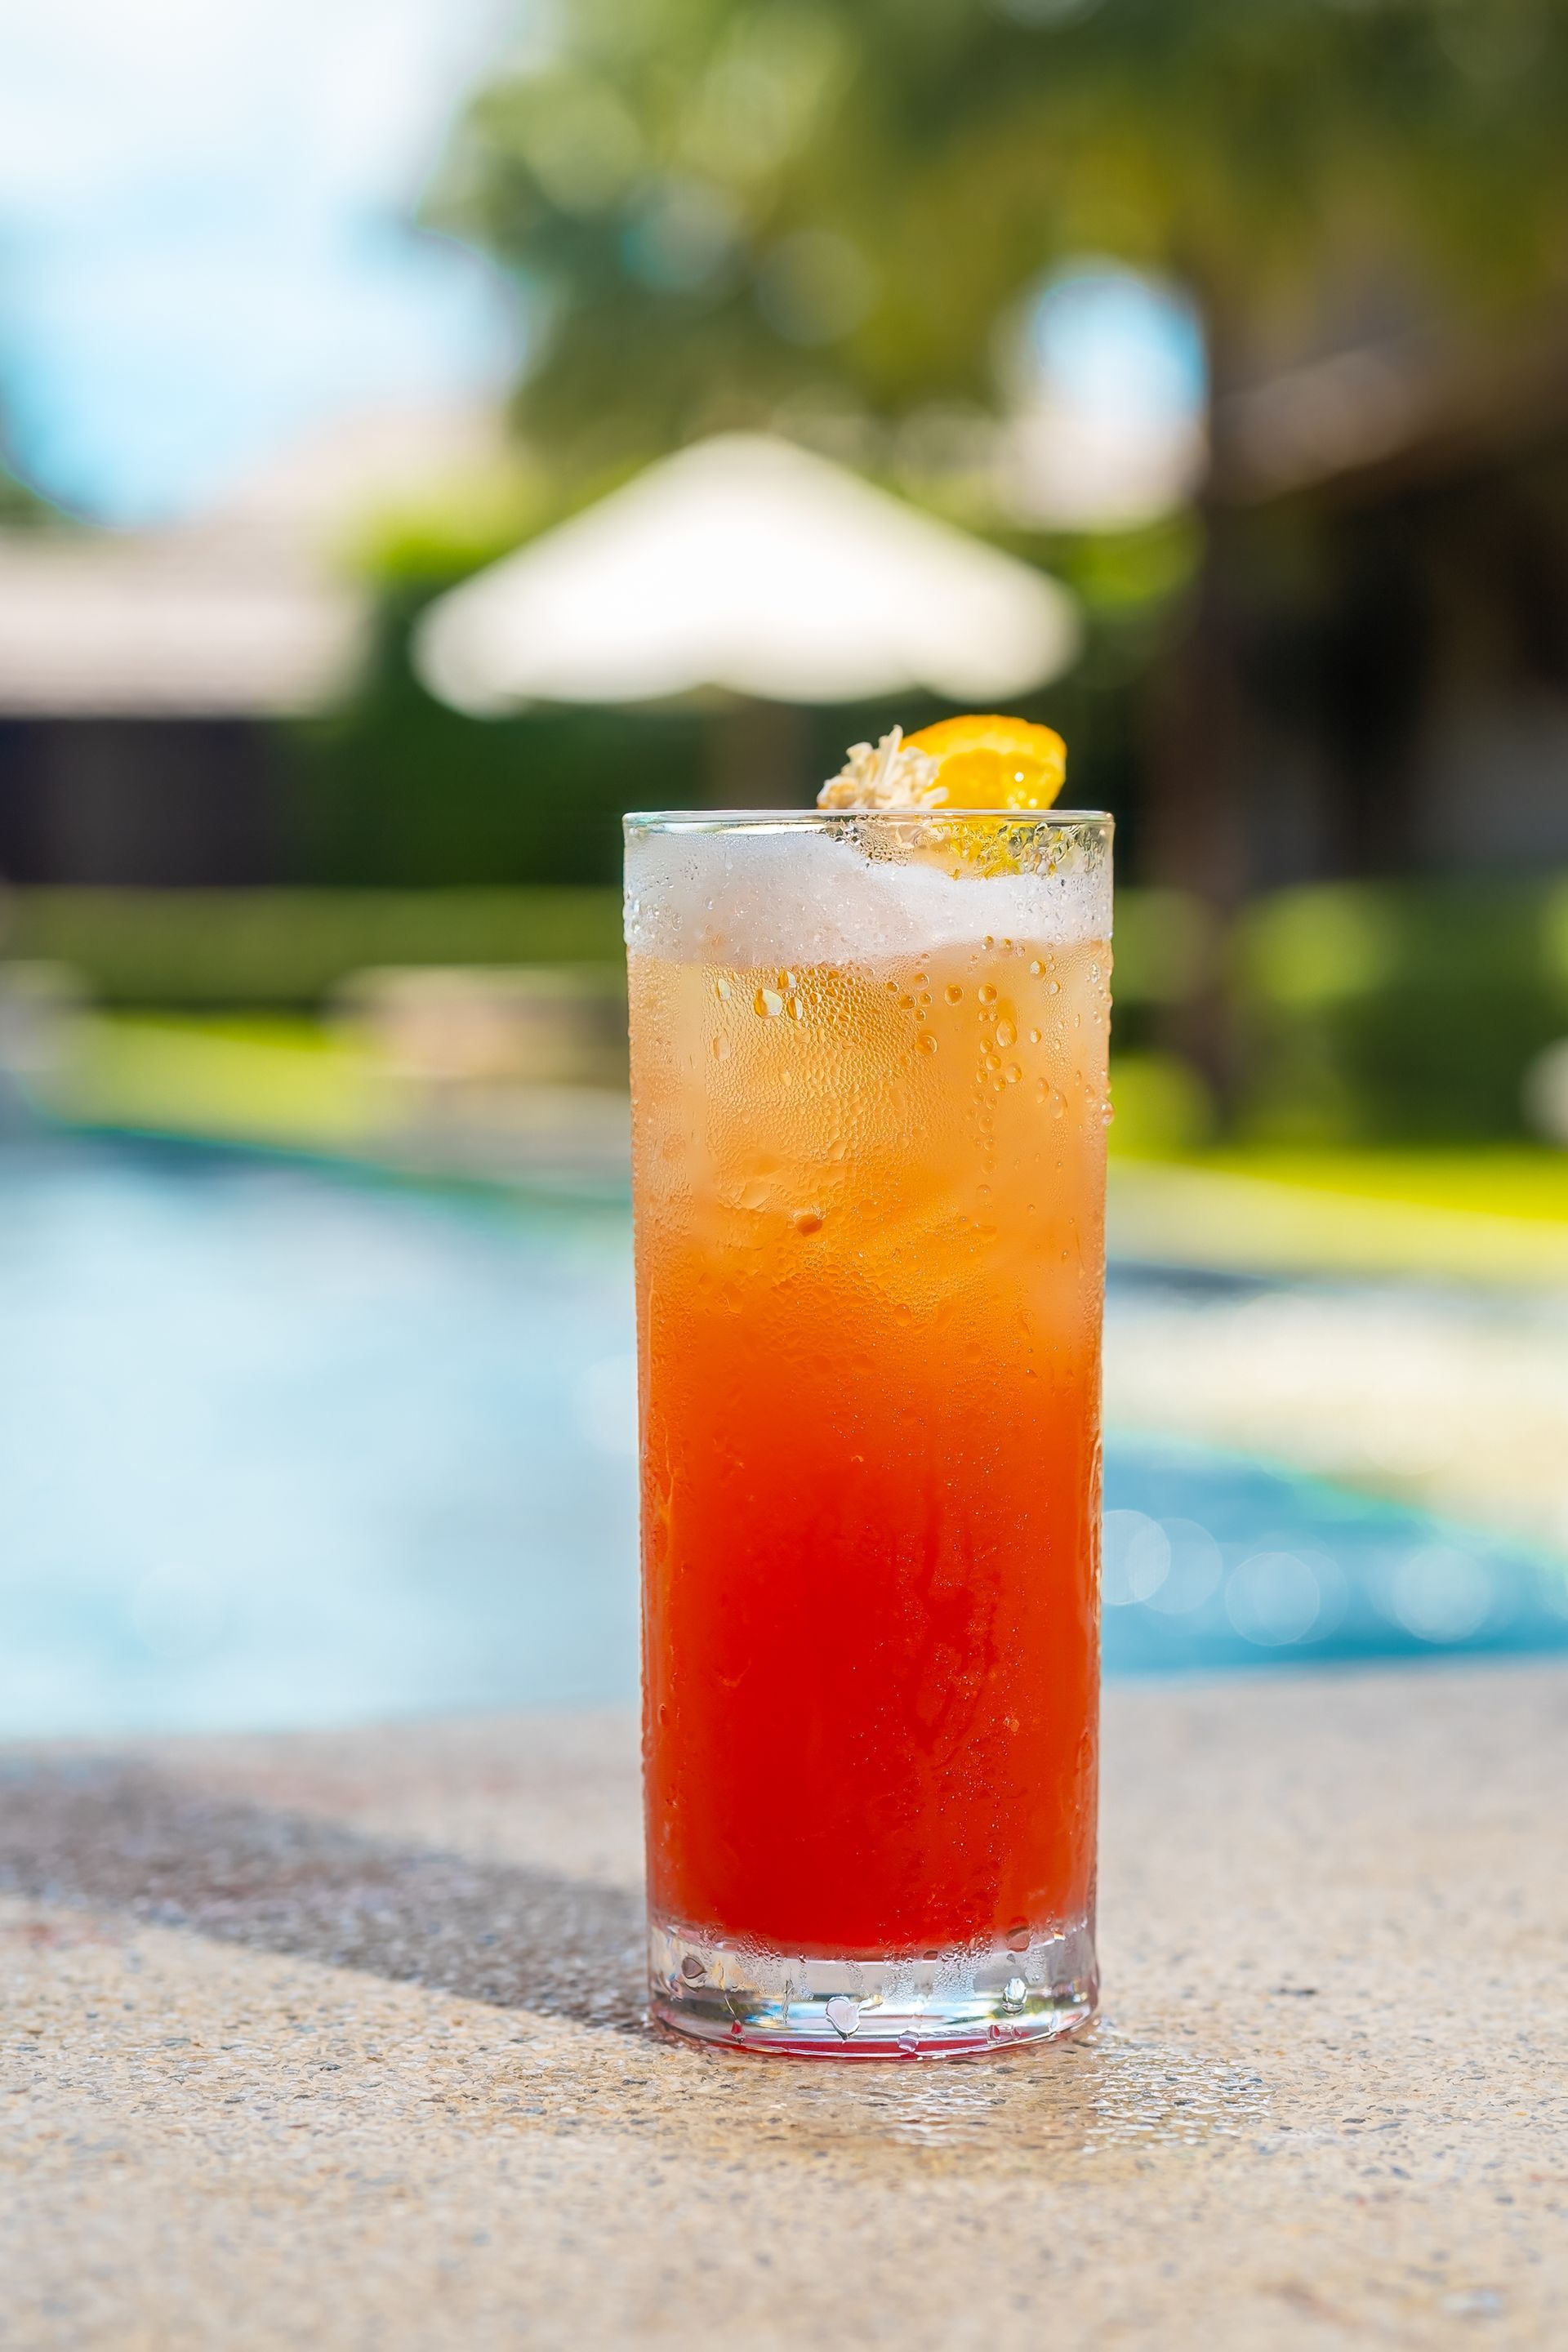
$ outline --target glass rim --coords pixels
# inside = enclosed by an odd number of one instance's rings
[[[1109,811],[1049,808],[1041,810],[914,808],[728,809],[641,811],[626,813],[622,823],[626,833],[677,832],[700,833],[843,827],[851,825],[939,823],[944,824],[998,824],[1067,830],[1092,826],[1114,827],[1114,819]]]

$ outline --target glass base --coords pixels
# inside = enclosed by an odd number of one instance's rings
[[[818,2059],[918,2059],[984,2053],[1060,2038],[1081,2029],[1095,2013],[1099,1986],[1091,1923],[1086,1918],[1058,1931],[993,1948],[970,1947],[912,1958],[837,1959],[793,1955],[757,1946],[725,1943],[652,1919],[649,1927],[650,2012],[657,2024],[684,2036],[751,2052]]]

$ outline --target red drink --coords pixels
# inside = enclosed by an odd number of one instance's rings
[[[643,1459],[647,1843],[656,2007],[673,2024],[757,2046],[866,2052],[973,2047],[1065,2030],[1091,2007],[1098,1654],[1099,1397],[1108,955],[1104,821],[1036,817],[1018,829],[1028,864],[999,877],[931,863],[929,825],[863,814],[632,835],[628,856]]]

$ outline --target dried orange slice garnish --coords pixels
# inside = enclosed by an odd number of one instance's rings
[[[1053,729],[1014,718],[990,715],[961,717],[941,721],[906,739],[906,749],[921,751],[939,762],[924,804],[955,810],[1021,811],[1043,810],[1054,804],[1065,781],[1067,746]]]

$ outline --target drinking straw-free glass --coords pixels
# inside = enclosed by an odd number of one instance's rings
[[[1062,2034],[1094,2010],[1100,1377],[1111,824],[1104,815],[817,812],[633,815],[626,824],[642,1468],[646,1796],[652,2011],[668,2028],[753,2050],[855,2057],[961,2053]]]

